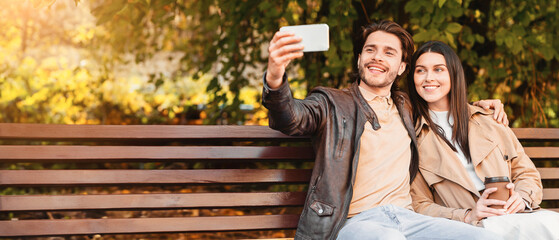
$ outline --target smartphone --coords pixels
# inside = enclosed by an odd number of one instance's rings
[[[291,32],[303,39],[301,43],[304,47],[303,52],[310,52],[327,51],[329,48],[329,26],[326,24],[312,24],[308,25],[285,26],[279,29],[283,31]]]

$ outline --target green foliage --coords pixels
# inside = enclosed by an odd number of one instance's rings
[[[559,75],[552,70],[558,67],[559,54],[556,50],[559,44],[555,37],[559,29],[557,9],[558,5],[557,1],[492,1],[452,0],[446,1],[412,0],[404,6],[410,17],[410,27],[415,34],[414,39],[418,45],[430,40],[440,40],[455,48],[463,62],[469,84],[469,91],[471,100],[490,98],[498,98],[504,101],[510,118],[515,120],[513,126],[537,126],[544,127],[559,126],[557,117],[558,101],[557,85]]]
[[[320,85],[340,88],[349,84],[359,50],[353,43],[362,26],[373,20],[393,19],[413,34],[417,46],[429,40],[440,40],[452,46],[462,59],[469,85],[470,100],[498,98],[505,102],[507,112],[515,127],[559,127],[557,91],[559,54],[557,1],[533,0],[521,1],[515,0],[493,1],[469,0],[363,0],[359,1],[301,0],[262,1],[224,0],[201,1],[197,0],[75,0],[70,4],[49,0],[34,0],[15,4],[2,3],[0,27],[4,35],[0,37],[0,83],[3,87],[0,97],[3,121],[98,123],[179,123],[189,109],[205,103],[205,123],[217,123],[226,118],[228,123],[250,122],[265,125],[265,112],[259,102],[263,73],[266,67],[268,43],[280,26],[319,23],[327,23],[330,27],[330,50],[320,53],[310,53],[290,65],[289,74],[297,97],[302,97],[313,87]],[[69,45],[91,64],[76,65],[58,55],[39,57],[31,52]],[[80,24],[61,13],[72,11],[78,12],[83,8],[91,9],[95,25]],[[155,59],[167,58],[175,68],[153,67]],[[248,115],[240,109],[243,104],[254,105],[256,114]],[[18,14],[18,5],[32,15]],[[51,27],[40,27],[44,23],[50,23]],[[55,31],[57,23],[63,31]],[[137,68],[149,68],[153,70],[142,71]]]
[[[99,0],[100,11],[93,11],[100,20],[112,17],[106,24],[113,34],[123,34],[122,28],[131,29],[126,33],[142,35],[120,39],[135,41],[126,43],[130,50],[140,57],[161,49],[166,42],[175,51],[185,52],[182,73],[198,75],[203,73],[213,75],[206,91],[212,96],[211,112],[228,111],[237,121],[242,119],[242,115],[235,114],[242,101],[238,98],[241,87],[251,84],[257,87],[266,63],[266,47],[274,32],[282,26],[315,23],[327,23],[330,27],[331,48],[328,52],[305,54],[303,59],[294,63],[291,69],[297,69],[296,74],[290,74],[292,81],[306,86],[306,91],[317,85],[340,87],[347,85],[355,57],[353,36],[359,32],[360,26],[370,19],[391,19],[409,29],[418,45],[430,40],[441,40],[455,48],[464,63],[468,80],[471,100],[498,98],[505,102],[510,117],[516,126],[559,126],[557,118],[557,73],[552,71],[557,65],[559,57],[557,49],[559,43],[554,38],[559,26],[556,12],[557,2],[536,0],[526,1],[421,0],[401,1],[264,1],[257,4],[249,1],[160,1],[154,2],[139,0],[109,4]],[[159,45],[145,40],[160,36]],[[225,90],[230,92],[232,99],[228,98]],[[151,27],[154,31],[141,31]]]
[[[86,124],[130,124],[181,123],[186,111],[206,101],[204,89],[210,77],[203,75],[194,81],[192,75],[175,77],[171,82],[165,65],[181,57],[176,54],[159,54],[155,57],[163,60],[145,62],[141,65],[129,60],[130,56],[114,54],[111,35],[101,26],[96,26],[94,17],[90,15],[88,6],[83,4],[76,6],[72,3],[61,1],[56,2],[50,1],[26,1],[16,4],[4,1],[0,2],[0,32],[0,75],[0,118],[2,122],[25,122]],[[162,61],[164,66],[156,71],[145,70]],[[153,79],[147,78],[148,73]]]
[[[340,86],[349,81],[347,63],[351,62],[353,47],[351,39],[353,19],[357,16],[350,1],[315,2],[299,1],[252,2],[247,1],[109,1],[97,1],[92,12],[98,19],[98,24],[106,26],[110,30],[112,49],[122,54],[131,53],[136,56],[136,61],[143,61],[159,51],[165,50],[184,53],[181,63],[182,68],[179,74],[191,75],[195,77],[207,74],[212,76],[206,90],[210,97],[208,123],[214,123],[226,111],[233,122],[245,121],[244,115],[239,112],[239,106],[246,102],[241,99],[241,90],[247,86],[259,88],[267,53],[266,44],[280,26],[324,22],[330,25],[331,32],[336,32],[331,36],[332,47],[326,54],[309,54],[299,63],[306,72],[298,76],[308,76],[309,86],[323,85]],[[294,81],[303,82],[303,77],[298,77]]]

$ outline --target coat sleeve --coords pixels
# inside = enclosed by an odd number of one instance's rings
[[[293,135],[297,136],[306,135],[313,135],[319,128],[328,108],[328,101],[326,95],[317,93],[311,94],[303,100],[293,98],[287,79],[287,75],[283,75],[283,84],[277,89],[270,89],[266,83],[266,72],[264,75],[264,84],[262,98],[263,105],[268,109],[269,120],[269,124],[272,129],[278,130],[288,135]]]
[[[543,196],[543,188],[540,174],[531,160],[527,155],[519,141],[509,127],[506,127],[508,137],[505,139],[508,145],[506,149],[511,149],[505,153],[510,160],[510,173],[512,182],[515,184],[515,189],[531,208],[538,208]]]
[[[440,217],[459,221],[464,222],[465,215],[468,209],[451,208],[440,205],[434,202],[434,194],[431,190],[420,171],[412,183],[410,192],[412,199],[412,205],[415,211],[418,213],[434,217]]]

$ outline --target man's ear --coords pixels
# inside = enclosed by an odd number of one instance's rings
[[[401,63],[399,67],[398,73],[398,77],[399,76],[405,71],[407,64],[408,63],[402,62]]]

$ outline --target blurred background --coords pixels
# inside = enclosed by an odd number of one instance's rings
[[[363,26],[373,21],[388,19],[399,23],[414,36],[416,47],[430,40],[441,40],[454,48],[463,62],[466,74],[470,101],[493,98],[503,100],[512,127],[559,127],[558,89],[559,75],[559,1],[535,0],[416,0],[404,1],[364,0],[360,1],[340,0],[287,0],[265,1],[235,0],[0,0],[0,123],[104,124],[211,124],[268,125],[267,112],[261,105],[262,77],[266,68],[268,43],[279,28],[288,25],[327,23],[330,28],[330,48],[327,52],[309,53],[291,64],[288,71],[294,96],[302,99],[315,86],[346,87],[351,83],[357,56],[361,49],[355,47],[356,37]],[[281,232],[232,233],[212,235],[194,234],[176,234],[141,237],[141,239],[225,239],[260,236],[279,237],[294,236],[293,229]],[[1,169],[48,169],[75,168],[62,164],[47,165],[31,164],[14,165],[2,163]],[[151,169],[177,168],[176,164],[143,164],[140,168]],[[295,167],[291,163],[269,164],[254,167],[286,169]],[[218,211],[198,212],[178,210],[178,215],[192,214],[211,215]],[[82,239],[130,239],[130,237],[86,236]],[[220,214],[241,215],[247,213],[220,208]],[[8,195],[21,190],[2,187],[0,195]],[[110,189],[95,189],[91,194],[115,193]],[[180,191],[193,192],[208,190],[186,186]],[[129,169],[137,165],[125,163],[112,168]],[[118,193],[143,192],[142,188],[130,188]],[[81,193],[79,188],[67,191]],[[0,216],[8,220],[12,216]]]
[[[311,88],[319,85],[340,88],[350,84],[356,56],[354,40],[361,27],[371,21],[390,18],[412,33],[417,46],[429,40],[439,40],[447,43],[457,51],[465,66],[470,101],[497,97],[504,102],[512,127],[559,127],[557,85],[559,78],[558,2],[541,0],[504,0],[500,1],[470,0],[353,1],[307,0],[265,1],[230,0],[224,1],[174,0],[0,0],[0,122],[87,124],[236,124],[267,125],[266,110],[260,105],[262,78],[267,60],[267,46],[273,35],[281,26],[320,23],[327,23],[330,27],[330,49],[326,52],[304,54],[304,58],[291,64],[289,74],[296,97],[303,98]]]

